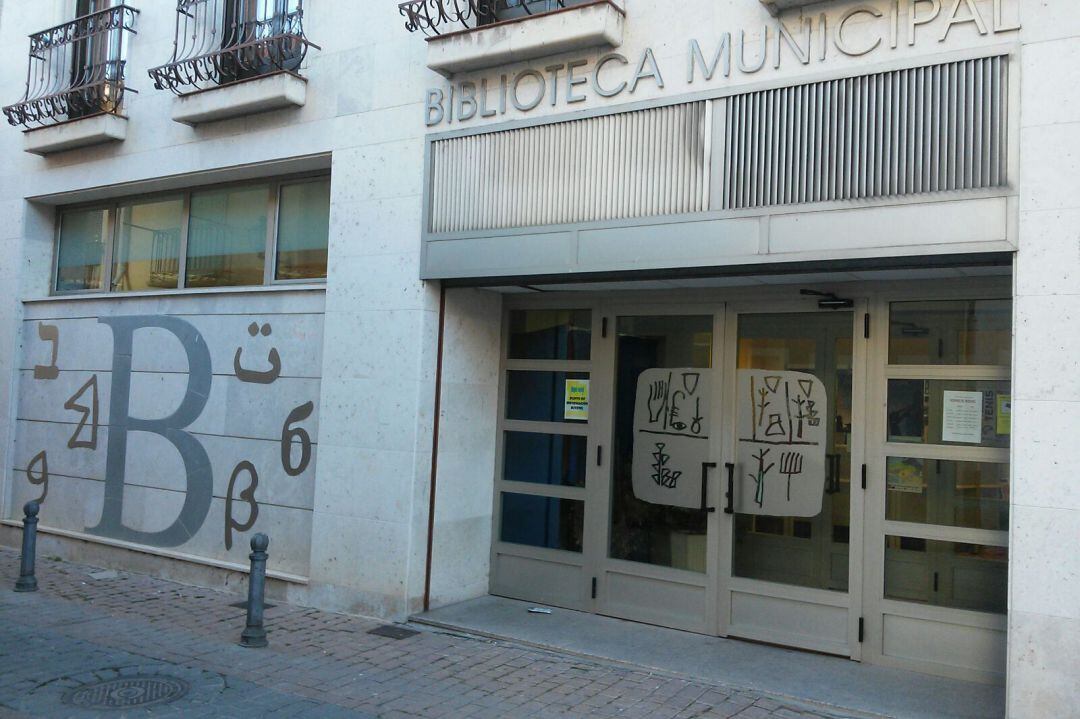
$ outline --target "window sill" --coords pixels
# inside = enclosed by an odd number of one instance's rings
[[[24,132],[24,151],[44,157],[59,152],[116,141],[123,141],[126,137],[128,118],[108,113],[103,113],[93,116],[65,122]]]
[[[477,28],[428,38],[427,67],[446,76],[459,72],[486,68],[593,47],[617,47],[622,44],[625,15],[621,8],[611,0],[599,0],[590,4],[580,5],[531,17],[507,21]]]
[[[171,116],[174,121],[191,126],[280,109],[305,106],[306,100],[307,80],[290,73],[280,72],[271,75],[204,90],[176,97]]]
[[[71,292],[36,298],[22,299],[23,304],[32,304],[52,302],[67,302],[72,301],[141,299],[159,297],[174,297],[273,293],[296,292],[325,292],[326,286],[325,282],[313,282],[309,283],[286,283],[270,285],[231,287],[174,289],[131,292],[103,292],[97,291]]]

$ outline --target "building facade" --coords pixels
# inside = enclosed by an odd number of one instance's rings
[[[24,503],[38,499],[48,553],[216,586],[242,582],[251,535],[270,535],[272,591],[296,603],[395,619],[489,593],[707,634],[764,641],[902,669],[1007,686],[1009,716],[1068,716],[1079,701],[1080,492],[1069,483],[1071,433],[1080,429],[1079,106],[1067,89],[1080,64],[1080,12],[1067,0],[685,0],[462,0],[348,3],[331,0],[184,0],[168,3],[53,0],[0,6],[1,98],[10,127],[0,134],[0,271],[9,298],[0,309],[0,540],[15,545]]]

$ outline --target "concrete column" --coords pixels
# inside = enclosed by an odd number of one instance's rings
[[[2,275],[11,290],[0,304],[0,467],[11,467],[10,453],[14,442],[14,430],[17,407],[15,387],[18,380],[19,342],[23,313],[22,297],[48,295],[53,255],[55,213],[53,208],[27,202],[18,198],[14,191],[0,195],[13,198],[6,202],[0,213],[7,220],[0,229],[0,267],[4,268]],[[0,516],[7,518],[21,518],[21,507],[14,506],[12,483],[0,480]],[[9,183],[14,189],[16,177],[0,177],[0,186]],[[0,155],[6,150],[0,145]]]
[[[400,618],[408,614],[407,597],[425,554],[414,531],[417,511],[426,519],[427,479],[429,475],[438,300],[438,286],[418,280],[423,142],[419,137],[338,150],[334,154],[318,475],[314,507],[311,574],[319,605],[388,618]]]
[[[1080,551],[1080,484],[1075,479],[1077,461],[1076,438],[1080,433],[1080,101],[1070,89],[1068,78],[1080,76],[1080,13],[1072,0],[1022,1],[1023,24],[1019,79],[1022,84],[1020,155],[1020,246],[1016,267],[1014,419],[1011,522],[1008,691],[1009,717],[1070,716],[1080,704],[1080,601]]]
[[[430,601],[433,608],[484,595],[488,592],[492,521],[501,331],[501,296],[491,291],[468,289],[452,289],[447,292],[438,472]]]

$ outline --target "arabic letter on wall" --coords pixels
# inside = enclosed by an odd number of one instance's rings
[[[10,486],[9,520],[29,499],[45,499],[39,526],[160,548],[181,548],[185,555],[235,563],[247,563],[247,534],[263,531],[276,538],[275,570],[300,576],[308,574],[316,466],[324,299],[304,293],[287,298],[235,296],[149,297],[28,305],[19,377],[18,408],[14,447],[7,470],[16,480]]]
[[[650,503],[692,508],[701,506],[701,464],[709,460],[710,450],[709,433],[709,370],[698,368],[656,368],[646,370],[639,375],[636,393],[633,430],[632,483],[635,497]]]
[[[736,509],[738,513],[778,516],[812,517],[820,514],[826,479],[826,457],[828,405],[825,387],[822,382],[811,374],[791,371],[739,370],[737,374],[737,405]]]

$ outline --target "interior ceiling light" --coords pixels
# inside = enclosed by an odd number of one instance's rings
[[[905,336],[914,337],[923,337],[929,335],[930,331],[929,328],[921,326],[912,322],[892,322],[891,324],[900,328],[900,333]]]

